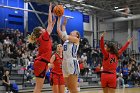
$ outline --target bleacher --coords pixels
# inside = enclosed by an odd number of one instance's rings
[[[14,83],[18,84],[18,87],[20,91],[18,92],[25,93],[27,91],[33,91],[33,89],[35,85],[34,83],[36,82],[33,80],[30,81],[32,82],[27,82],[26,78],[27,79],[28,78],[24,75],[26,74],[26,70],[22,70],[20,69],[25,67],[24,66],[20,66],[16,64],[18,62],[16,62],[17,60],[9,58],[4,58],[2,59],[3,63],[7,64],[5,63],[8,62],[12,63],[13,66],[12,67],[10,78],[11,82],[16,82]],[[97,75],[97,74],[92,72],[92,73],[87,74],[89,75],[79,76],[79,78],[82,78],[84,82],[80,84],[81,88],[93,87],[97,88],[95,87],[100,87],[100,79]],[[137,52],[128,48],[126,51],[126,54],[130,56],[130,55],[134,55],[135,56],[137,61],[139,62],[140,60],[140,54],[136,53]],[[51,90],[51,87],[47,80],[45,80],[45,84],[44,85],[43,90],[49,90],[47,91]],[[1,93],[1,91],[4,91],[5,89],[2,85],[2,81],[0,81],[0,92]],[[114,42],[118,45],[116,46],[121,46],[118,42]],[[98,41],[94,42],[95,43],[99,43],[99,39]],[[90,69],[92,69],[91,67]]]
[[[35,82],[33,79],[31,82],[27,82],[26,79],[25,74],[24,76],[24,71],[21,71],[21,68],[23,67],[17,66],[15,67],[13,67],[11,73],[10,78],[10,82],[12,82],[18,84],[19,92],[19,93],[32,92],[34,88],[34,86],[33,82]],[[100,77],[99,79],[96,74],[91,74],[93,75],[86,76],[82,76],[78,77],[83,79],[83,81],[84,82],[80,83],[80,87],[82,88],[95,87],[100,87],[100,84],[99,86],[98,81],[100,81]],[[43,91],[51,91],[51,87],[49,83],[48,84],[46,79],[45,82],[45,83],[43,87]],[[2,81],[0,81],[0,91],[1,91],[0,93],[5,91],[5,87],[3,86],[2,85]]]

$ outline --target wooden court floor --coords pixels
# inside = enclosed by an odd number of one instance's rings
[[[116,93],[140,93],[140,87],[138,88],[128,88],[116,89]],[[103,90],[101,89],[97,89],[93,88],[95,89],[88,89],[90,90],[87,89],[82,92],[79,93],[103,93]]]
[[[138,88],[128,88],[116,89],[116,93],[140,93],[140,87]],[[91,88],[93,89],[85,89],[78,93],[103,93],[103,90],[101,89]],[[46,92],[41,92],[44,93],[53,93],[50,91],[44,91]],[[32,92],[27,92],[30,93],[34,93]]]

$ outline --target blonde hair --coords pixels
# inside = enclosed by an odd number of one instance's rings
[[[73,30],[76,32],[78,40],[79,38],[80,40],[80,34],[77,30]]]
[[[39,38],[41,34],[40,31],[44,28],[40,27],[36,27],[33,29],[33,33],[32,31],[31,35],[28,36],[28,42],[31,43],[35,43],[37,38]]]
[[[77,31],[76,30],[77,38],[81,39],[80,38],[80,33]]]
[[[35,43],[36,41],[36,37],[32,32],[31,35],[28,35],[28,42],[31,43]]]

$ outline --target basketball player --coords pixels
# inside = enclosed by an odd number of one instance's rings
[[[50,35],[54,26],[55,22],[55,21],[56,20],[52,21],[52,14],[51,12],[52,8],[52,4],[50,3],[49,9],[48,24],[47,29],[43,29],[42,27],[38,27],[34,28],[34,29],[30,37],[29,38],[29,42],[30,42],[34,43],[38,45],[38,54],[34,62],[34,73],[36,77],[36,83],[35,88],[33,93],[41,93],[41,89],[42,89],[45,77],[45,74],[48,67],[48,64],[50,60],[52,52],[52,42],[50,38]]]
[[[116,83],[116,70],[118,62],[119,57],[123,52],[124,51],[125,51],[128,46],[132,41],[132,38],[128,40],[124,46],[118,51],[116,47],[113,43],[107,43],[105,47],[104,46],[104,34],[106,33],[103,33],[101,37],[100,46],[102,52],[104,56],[102,66],[103,64],[103,73],[101,75],[101,82],[103,89],[104,93],[115,93],[115,89],[117,84]]]
[[[77,53],[79,45],[80,35],[78,31],[75,31],[75,30],[70,33],[70,35],[67,35],[66,28],[67,20],[68,19],[64,18],[64,21],[62,25],[62,30],[61,32],[60,23],[61,17],[58,17],[57,26],[57,32],[60,37],[64,42],[63,47],[63,56],[62,69],[65,80],[66,85],[70,91],[70,93],[78,93],[77,88],[78,84],[77,86],[78,76],[80,71],[79,68],[79,64],[77,60]]]
[[[57,46],[56,53],[53,54],[50,60],[50,67],[52,67],[51,73],[50,77],[51,79],[50,83],[51,82],[53,93],[64,93],[65,87],[64,79],[62,71],[62,62],[63,58],[62,51],[63,53],[63,48],[61,44],[58,44]]]

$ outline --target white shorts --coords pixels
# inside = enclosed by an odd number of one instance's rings
[[[62,65],[62,69],[64,77],[67,77],[71,74],[75,75],[79,75],[80,71],[79,66],[79,64],[77,60],[63,60]]]

